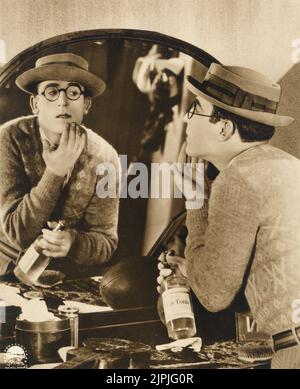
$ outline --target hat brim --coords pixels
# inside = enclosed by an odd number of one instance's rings
[[[284,127],[289,125],[295,120],[292,117],[275,114],[264,112],[253,111],[231,106],[224,103],[208,95],[203,91],[199,87],[199,83],[191,76],[187,76],[186,80],[188,89],[197,96],[199,95],[210,102],[215,106],[216,106],[240,116],[253,121],[272,126],[277,127]]]
[[[100,78],[92,73],[82,69],[73,67],[66,65],[59,65],[46,65],[42,67],[38,68],[30,69],[26,71],[16,78],[16,82],[17,86],[24,91],[28,93],[34,93],[36,85],[40,82],[49,80],[66,81],[70,81],[77,82],[84,86],[88,93],[91,97],[95,97],[103,93],[106,87],[105,82]]]

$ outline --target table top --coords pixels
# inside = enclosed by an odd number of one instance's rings
[[[180,368],[203,369],[233,369],[269,368],[269,362],[246,362],[239,359],[239,350],[246,346],[255,346],[266,345],[262,342],[248,342],[244,344],[238,344],[234,341],[227,341],[225,342],[218,342],[208,345],[204,345],[199,353],[193,353],[190,349],[185,349],[176,355],[170,351],[166,352],[155,351],[152,353],[150,367],[153,368],[166,368],[175,369]]]
[[[169,369],[186,368],[196,369],[207,368],[234,368],[239,369],[248,368],[263,367],[268,368],[268,363],[253,363],[245,362],[239,359],[239,350],[244,346],[266,344],[262,342],[238,344],[233,340],[221,342],[215,342],[212,344],[205,344],[205,339],[202,340],[204,344],[200,353],[196,353],[188,348],[184,348],[181,352],[165,351],[157,351],[154,345],[169,342],[165,328],[159,320],[155,307],[146,307],[128,310],[105,312],[99,312],[87,315],[80,315],[79,336],[81,340],[91,337],[109,337],[122,338],[130,340],[142,341],[149,344],[150,338],[152,350],[151,353],[150,368],[156,369],[159,368]],[[48,308],[55,312],[63,300],[73,300],[84,303],[106,306],[99,292],[99,282],[92,279],[83,279],[67,281],[48,290],[43,291]],[[16,282],[4,282],[10,285],[20,287],[21,292],[28,290],[28,287]],[[1,351],[1,337],[0,338],[0,352],[3,351],[3,346],[13,339],[2,339],[2,346]]]

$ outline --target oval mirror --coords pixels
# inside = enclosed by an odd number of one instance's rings
[[[29,102],[29,95],[20,90],[15,83],[17,77],[26,70],[34,67],[38,58],[52,54],[68,52],[83,56],[88,62],[90,71],[105,81],[106,89],[104,93],[94,99],[89,113],[84,119],[84,124],[102,137],[111,144],[122,158],[122,169],[125,186],[136,176],[137,170],[131,172],[132,162],[142,162],[148,166],[152,162],[175,162],[184,137],[184,125],[183,118],[192,97],[185,86],[185,75],[194,73],[203,74],[212,62],[218,62],[215,58],[195,46],[171,37],[157,33],[137,30],[95,30],[70,33],[52,38],[30,47],[15,57],[0,70],[0,125],[15,118],[32,114]],[[131,193],[122,192],[120,203],[118,231],[119,238],[118,247],[113,256],[113,261],[125,256],[144,255],[152,251],[160,235],[172,217],[183,210],[183,199],[173,199],[172,193],[168,198],[148,198],[145,188],[139,188],[137,184]],[[83,267],[74,275],[80,276],[86,275],[87,269]],[[156,178],[149,175],[147,183]],[[74,276],[72,269],[69,276]]]

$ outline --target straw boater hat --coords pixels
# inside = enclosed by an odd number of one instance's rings
[[[17,77],[16,83],[19,88],[28,93],[34,93],[36,84],[43,81],[52,80],[56,80],[77,82],[84,86],[91,97],[94,97],[103,93],[105,89],[105,82],[100,78],[94,74],[88,71],[88,62],[80,56],[70,53],[64,53],[60,54],[55,54],[42,57],[37,60],[34,68],[27,70]]]
[[[201,96],[216,106],[240,116],[257,122],[272,126],[287,126],[295,120],[291,117],[278,115],[276,112],[280,99],[281,89],[280,85],[274,83],[260,73],[247,68],[234,66],[224,66],[216,63],[212,63],[202,80],[198,80],[192,76],[187,76],[187,84],[189,89],[193,94]]]

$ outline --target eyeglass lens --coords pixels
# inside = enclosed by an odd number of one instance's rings
[[[81,95],[83,93],[79,86],[73,85],[71,85],[66,88],[59,88],[55,86],[49,86],[45,88],[44,94],[47,100],[52,101],[54,101],[58,99],[61,91],[64,91],[66,95],[69,100],[77,100]]]

